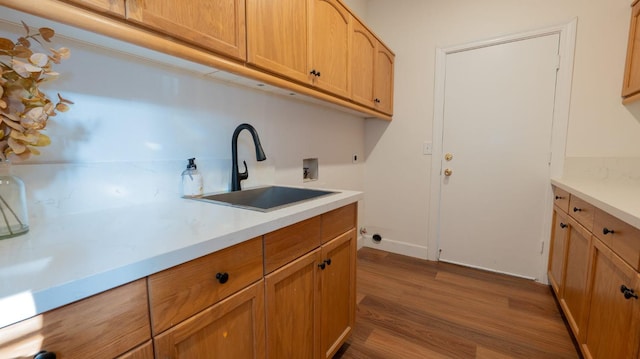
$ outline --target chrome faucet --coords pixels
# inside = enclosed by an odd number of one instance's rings
[[[249,124],[243,123],[236,128],[232,137],[232,168],[231,191],[237,191],[241,190],[241,181],[248,178],[248,171],[246,161],[243,161],[244,165],[244,172],[239,172],[238,163],[237,164],[238,157],[237,144],[239,135],[241,131],[246,129],[251,133],[256,151],[256,157],[257,161],[265,161],[266,156],[260,142],[257,132],[253,126]]]

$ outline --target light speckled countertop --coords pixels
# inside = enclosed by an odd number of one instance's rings
[[[244,241],[357,201],[362,199],[362,192],[341,190],[339,193],[304,202],[296,205],[265,213],[179,198],[150,204],[61,216],[44,222],[31,223],[30,231],[25,235],[0,241],[0,328],[46,311],[98,293]]]

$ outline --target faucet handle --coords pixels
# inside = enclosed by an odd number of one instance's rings
[[[248,174],[248,170],[247,166],[246,161],[243,161],[244,167],[244,171],[242,172],[238,172],[238,177],[240,181],[247,179],[248,179],[249,175]]]

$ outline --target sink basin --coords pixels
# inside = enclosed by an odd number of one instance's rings
[[[213,194],[194,198],[192,199],[203,201],[242,208],[264,212],[268,212],[305,201],[332,194],[338,193],[329,191],[288,187],[274,186],[269,186],[232,192]]]

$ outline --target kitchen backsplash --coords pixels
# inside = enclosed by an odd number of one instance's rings
[[[42,155],[13,166],[13,171],[25,181],[32,226],[40,219],[81,212],[89,212],[163,200],[181,195],[180,180],[188,158],[195,157],[198,168],[203,174],[205,192],[217,192],[229,189],[231,165],[231,136],[237,125],[246,122],[255,125],[267,156],[266,162],[256,162],[250,135],[244,130],[239,139],[239,165],[246,159],[249,169],[249,179],[243,182],[243,187],[277,184],[356,190],[364,190],[364,119],[330,108],[239,86],[211,79],[207,74],[162,63],[91,43],[56,35],[52,47],[69,47],[72,57],[54,68],[62,75],[44,87],[44,91],[52,98],[58,93],[75,102],[70,111],[51,118],[44,132],[51,138],[51,146],[41,148]],[[303,183],[303,158],[319,158],[319,181]],[[20,24],[3,22],[0,14],[0,36],[15,39],[25,31]],[[37,18],[29,17],[26,21],[33,29],[42,26]],[[360,162],[352,163],[352,154],[359,154]]]
[[[567,157],[565,161],[563,178],[568,179],[583,179],[596,180],[611,183],[640,184],[640,158],[628,157],[630,158],[606,158],[584,157]]]

